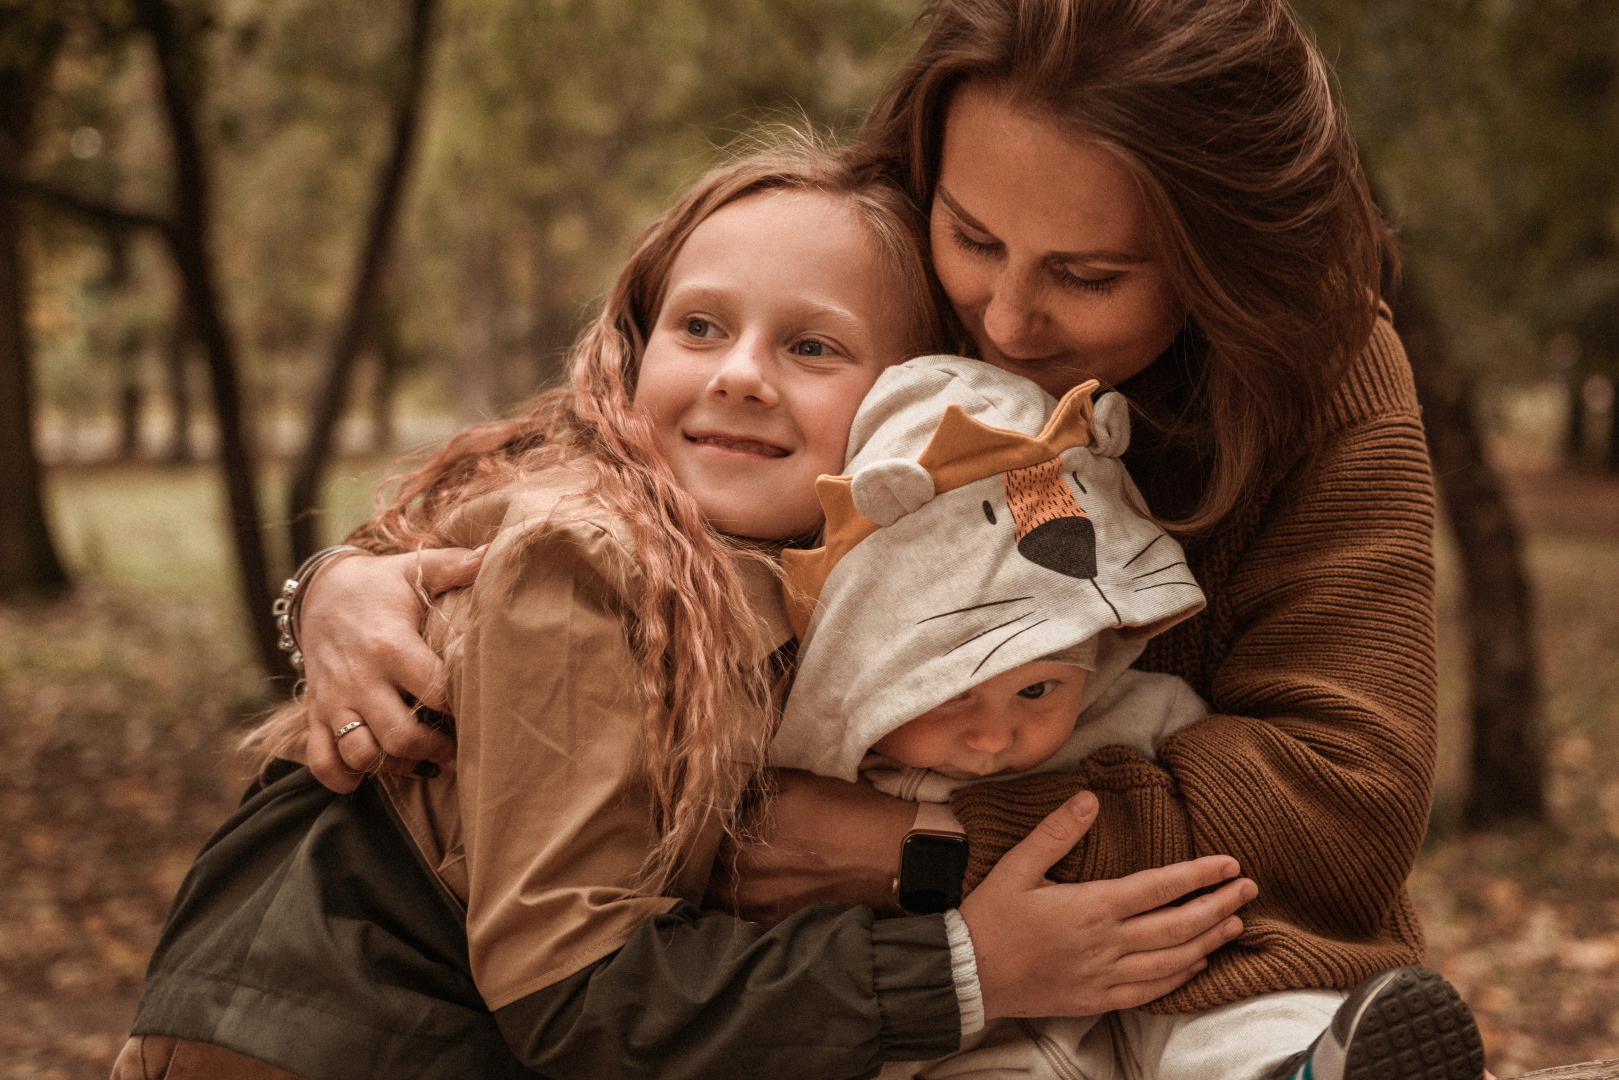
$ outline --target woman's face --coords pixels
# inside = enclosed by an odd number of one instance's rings
[[[695,498],[708,520],[723,532],[751,538],[780,539],[807,534],[818,527],[823,516],[813,486],[818,475],[841,473],[849,431],[859,403],[883,369],[906,358],[905,320],[893,317],[907,305],[867,228],[845,204],[827,194],[773,191],[747,197],[718,210],[693,231],[674,262],[663,305],[644,349],[634,407],[649,419],[678,483]]]
[[[990,363],[1034,381],[1056,397],[1088,377],[1114,385],[1144,369],[1174,341],[1184,317],[1168,282],[1150,230],[1146,204],[1134,180],[1113,154],[1099,144],[1074,137],[1052,122],[1018,110],[993,89],[968,84],[958,92],[947,113],[940,176],[930,214],[934,268],[957,313]]]

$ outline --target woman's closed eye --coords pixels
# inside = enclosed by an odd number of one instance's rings
[[[954,243],[963,250],[969,253],[984,257],[993,256],[1001,252],[1003,245],[996,241],[984,241],[976,239],[969,235],[959,223],[951,223],[950,230]]]
[[[1052,275],[1062,287],[1075,290],[1099,293],[1105,293],[1117,286],[1123,276],[1123,271],[1101,271],[1086,275],[1077,273],[1065,266],[1057,264],[1052,267]]]
[[[1046,680],[1023,688],[1017,692],[1018,696],[1028,699],[1037,699],[1045,697],[1057,686],[1057,680]]]
[[[1062,288],[1078,291],[1104,293],[1112,290],[1124,276],[1122,271],[1094,271],[1088,274],[1076,272],[1060,262],[1052,262],[1049,271],[1055,282]],[[1000,242],[979,240],[968,234],[959,222],[951,225],[950,230],[953,242],[964,251],[981,258],[992,258],[1001,254],[1003,246]]]

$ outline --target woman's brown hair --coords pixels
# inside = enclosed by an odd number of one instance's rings
[[[786,149],[753,154],[711,171],[641,233],[601,312],[573,347],[569,386],[542,394],[524,416],[473,428],[457,436],[425,465],[398,478],[391,500],[349,540],[377,552],[401,552],[451,543],[445,529],[454,511],[471,500],[541,471],[568,468],[579,472],[588,498],[605,507],[630,529],[644,589],[628,598],[628,639],[640,668],[645,702],[646,775],[658,818],[659,842],[644,868],[642,887],[654,891],[666,885],[700,833],[716,820],[731,829],[742,796],[761,765],[774,725],[767,630],[737,599],[745,595],[743,562],[764,557],[755,545],[722,535],[709,526],[692,497],[677,486],[647,423],[631,408],[643,347],[659,313],[673,264],[689,236],[716,211],[743,198],[773,191],[829,195],[847,206],[867,228],[906,298],[907,345],[916,353],[935,351],[948,339],[925,255],[926,221],[904,193],[885,180],[857,174],[840,158],[799,136]],[[246,738],[245,747],[265,758],[297,750],[306,725],[303,711],[294,704],[279,711]]]
[[[1282,0],[932,0],[918,17],[924,40],[871,114],[853,160],[905,187],[923,208],[931,206],[940,166],[946,114],[954,94],[969,81],[1004,94],[1009,104],[1110,148],[1135,177],[1147,201],[1170,281],[1189,318],[1179,342],[1195,359],[1195,406],[1184,423],[1212,470],[1201,501],[1180,530],[1208,528],[1235,508],[1259,471],[1286,447],[1308,447],[1341,374],[1367,344],[1374,325],[1383,268],[1398,266],[1393,238],[1371,198],[1345,118],[1332,99],[1328,70]]]

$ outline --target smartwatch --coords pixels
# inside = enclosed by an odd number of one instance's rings
[[[899,876],[894,884],[899,907],[912,914],[935,914],[959,906],[962,899],[964,878],[967,866],[968,848],[965,832],[945,803],[919,803],[915,821],[902,842]]]

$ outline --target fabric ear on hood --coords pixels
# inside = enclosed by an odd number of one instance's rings
[[[917,511],[935,496],[934,482],[928,471],[915,461],[902,458],[887,458],[863,467],[851,478],[851,493],[855,506],[861,515],[882,526],[891,525],[904,515]]]
[[[1093,439],[1092,452],[1118,459],[1128,448],[1131,433],[1128,401],[1118,392],[1108,392],[1095,401],[1091,421]]]

